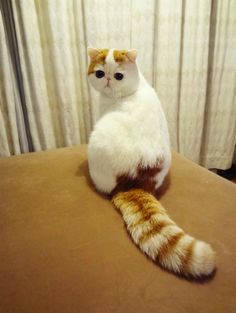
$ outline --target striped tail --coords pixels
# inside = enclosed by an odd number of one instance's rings
[[[215,270],[215,254],[210,245],[204,242],[198,240],[188,235],[171,220],[162,206],[151,194],[140,189],[134,189],[126,192],[121,192],[113,196],[112,201],[114,205],[122,214],[128,230],[134,241],[140,248],[144,252],[153,260],[157,262],[165,268],[178,274],[190,277],[199,277],[209,275]]]

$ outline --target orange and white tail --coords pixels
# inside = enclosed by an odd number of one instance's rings
[[[209,275],[215,270],[215,254],[210,245],[204,242],[198,240],[188,235],[170,219],[165,210],[157,199],[147,192],[140,189],[134,189],[126,192],[120,192],[113,197],[112,201],[114,205],[122,214],[128,230],[135,243],[139,246],[141,250],[145,253],[154,261],[155,261],[165,268],[180,275],[198,277]]]

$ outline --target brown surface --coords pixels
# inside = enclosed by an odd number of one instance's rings
[[[185,280],[163,270],[147,259],[132,243],[125,230],[121,216],[113,208],[110,202],[103,198],[92,189],[88,179],[85,147],[76,147],[0,159],[0,184],[0,313],[64,313],[93,312],[97,313],[116,312],[158,312],[162,313],[199,312],[215,313],[219,312],[236,313],[236,238],[235,234],[236,214],[236,186],[175,154],[171,171],[169,188],[160,199],[173,219],[189,233],[212,244],[218,255],[218,271],[213,279],[200,283]]]

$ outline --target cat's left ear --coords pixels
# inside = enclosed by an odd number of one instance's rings
[[[88,47],[87,50],[89,56],[91,60],[95,58],[99,53],[99,49],[94,48],[90,47]]]
[[[137,57],[137,50],[135,49],[131,49],[133,50],[128,50],[126,54],[126,55],[129,60],[129,61],[134,62],[135,62],[135,61]]]

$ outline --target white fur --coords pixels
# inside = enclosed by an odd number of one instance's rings
[[[193,256],[190,264],[189,265],[191,274],[194,276],[208,275],[212,273],[215,267],[215,253],[209,244],[205,242],[201,241],[197,241],[194,247]]]
[[[137,167],[140,165],[154,167],[158,161],[163,163],[162,171],[156,176],[156,187],[158,188],[162,183],[169,169],[171,160],[171,156],[167,123],[159,100],[155,92],[147,82],[139,71],[136,63],[130,62],[120,65],[113,61],[113,51],[110,51],[106,59],[106,65],[98,65],[95,69],[103,70],[106,74],[104,78],[100,79],[96,78],[94,74],[89,74],[89,79],[94,88],[100,92],[100,104],[102,108],[103,115],[97,123],[90,137],[88,154],[89,158],[89,169],[91,177],[98,190],[109,194],[115,187],[117,176],[125,174],[134,177],[137,175]],[[124,73],[124,79],[121,81],[116,81],[113,74],[117,72]],[[110,85],[106,88],[107,82],[107,77],[111,78]]]

